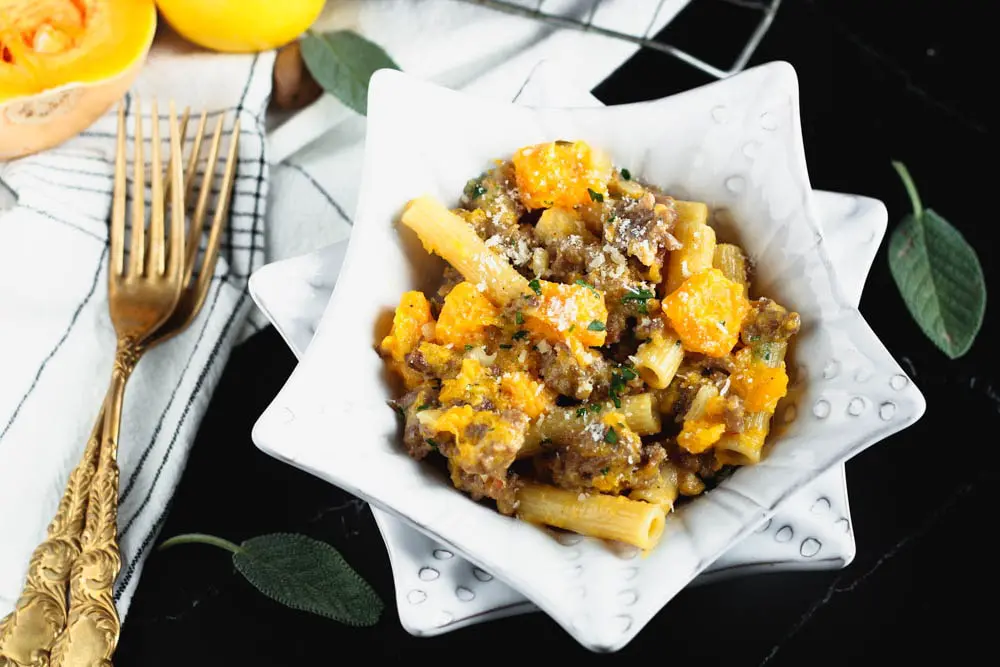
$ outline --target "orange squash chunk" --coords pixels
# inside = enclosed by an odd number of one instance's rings
[[[504,372],[500,380],[502,403],[505,407],[516,409],[525,413],[529,418],[534,419],[551,409],[555,403],[555,393],[528,373],[522,371]]]
[[[497,324],[499,311],[486,296],[467,280],[456,285],[445,298],[438,320],[435,336],[438,342],[457,346],[482,344],[486,337],[485,328]]]
[[[430,310],[430,304],[422,292],[410,291],[404,293],[394,315],[391,332],[381,340],[380,351],[389,358],[391,367],[404,378],[407,387],[417,386],[420,380],[420,375],[405,365],[405,358],[420,342],[423,336],[425,325],[434,323]]]
[[[573,342],[583,347],[602,346],[606,339],[605,327],[608,315],[603,295],[593,287],[579,284],[567,284],[544,281],[539,281],[540,301],[538,308],[526,314],[525,328],[530,331],[552,342],[568,342],[574,347]]]
[[[716,396],[709,400],[702,415],[696,419],[684,421],[681,433],[677,437],[678,445],[689,452],[695,454],[700,454],[715,444],[723,435],[726,427],[723,421],[723,414],[726,403],[724,398]]]
[[[787,394],[788,378],[784,361],[777,367],[769,366],[760,360],[753,358],[750,348],[743,348],[736,355],[737,371],[731,375],[732,390],[743,398],[745,410],[752,412],[767,412],[773,414],[779,400]]]
[[[612,177],[611,161],[603,154],[582,141],[570,142],[558,141],[521,148],[512,157],[516,183],[520,191],[522,203],[530,209],[546,208],[555,206],[567,208],[588,204],[607,195],[607,181]]]
[[[729,354],[738,341],[742,321],[749,310],[749,303],[743,295],[743,287],[738,283],[728,280],[720,270],[711,268],[692,275],[663,300],[663,310],[666,320],[678,335],[685,349],[714,357],[722,357]]]

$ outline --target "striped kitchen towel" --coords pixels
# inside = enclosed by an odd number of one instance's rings
[[[0,338],[0,617],[6,615],[16,602],[33,548],[44,538],[71,469],[77,464],[107,387],[115,345],[107,300],[108,231],[117,120],[113,110],[76,138],[52,150],[0,165]],[[145,116],[146,159],[149,155],[150,100],[157,97],[163,150],[167,154],[167,101],[209,113],[209,129],[223,112],[227,138],[237,116],[241,123],[237,172],[230,213],[213,282],[201,314],[184,334],[149,352],[138,365],[126,391],[119,455],[121,490],[119,529],[123,566],[115,591],[122,614],[127,610],[143,562],[154,543],[199,424],[232,347],[244,331],[251,306],[246,279],[264,260],[264,223],[269,181],[263,121],[272,81],[273,54],[226,56],[196,52],[170,40],[158,43],[140,77],[125,100],[130,138],[137,112]]]

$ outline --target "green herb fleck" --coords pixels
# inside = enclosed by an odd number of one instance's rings
[[[482,183],[481,179],[473,179],[468,182],[464,190],[464,192],[470,200],[475,199],[487,193],[487,188]]]
[[[597,192],[592,189],[588,188],[588,192],[590,197],[592,201],[600,203],[604,201],[604,194]]]
[[[601,475],[607,475],[610,470],[610,466],[606,466],[601,469],[600,472]]]
[[[572,333],[575,329],[575,324],[573,325],[571,325],[568,330],[568,333]]]
[[[585,407],[579,407],[575,412],[575,413],[578,418],[582,418],[586,416],[587,412],[587,408]]]
[[[594,403],[590,405],[590,410],[592,413],[596,413],[601,411],[603,406],[599,403]]]
[[[607,220],[608,225],[609,224],[613,223],[617,220],[617,216],[614,214],[610,214]]]
[[[519,330],[512,335],[512,340],[520,340],[526,338],[528,335],[528,330]]]
[[[627,366],[622,368],[622,378],[627,382],[633,380],[637,377],[637,374],[633,368]]]
[[[426,410],[432,407],[430,404],[424,403],[417,407],[416,410],[418,412]]]
[[[604,441],[609,444],[617,444],[619,439],[618,435],[613,427],[609,427],[604,437]]]
[[[531,290],[532,289],[537,295],[541,295],[542,293],[540,282],[538,279],[532,279],[528,284]]]
[[[575,282],[576,285],[587,288],[595,295],[600,295],[596,288],[592,285],[581,279],[577,279]]]
[[[626,168],[622,168],[620,171],[622,178],[627,181],[630,181],[632,177],[630,171]]]
[[[648,314],[648,309],[647,300],[655,298],[655,292],[644,288],[635,288],[629,287],[627,293],[623,295],[621,301],[623,306],[633,302],[637,305],[637,308],[641,314]]]
[[[431,439],[426,439],[425,441],[428,446],[430,446],[433,450],[438,451],[439,447],[435,440]]]
[[[594,320],[589,323],[587,330],[592,331],[598,332],[605,331],[606,328],[604,324],[598,320]]]
[[[474,346],[470,344],[465,344],[464,348],[466,352],[467,351],[471,351],[472,350]]]
[[[523,324],[524,322],[524,318],[522,312],[518,311],[515,314],[515,323],[519,325]]]

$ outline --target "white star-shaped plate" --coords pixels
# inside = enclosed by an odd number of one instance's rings
[[[295,371],[255,426],[253,437],[260,449],[358,495],[439,543],[438,564],[454,553],[475,565],[466,569],[469,582],[496,577],[543,610],[586,647],[596,651],[619,650],[683,587],[766,523],[781,504],[805,494],[846,459],[919,419],[925,408],[923,397],[862,319],[855,304],[863,276],[839,280],[833,266],[852,250],[826,241],[806,171],[799,124],[797,80],[790,65],[775,62],[692,91],[653,102],[602,108],[528,108],[459,94],[397,72],[380,72],[372,79],[363,178],[355,224],[339,276],[319,324]],[[588,538],[556,539],[548,531],[502,516],[455,491],[443,477],[403,454],[382,364],[373,348],[402,292],[432,287],[441,268],[396,221],[406,200],[427,193],[453,204],[468,177],[519,146],[566,137],[581,138],[607,150],[616,161],[678,196],[709,202],[720,236],[738,239],[755,262],[758,289],[799,312],[804,322],[790,358],[792,389],[777,413],[769,450],[760,464],[742,469],[716,488],[670,516],[662,543],[647,556]],[[817,549],[808,539],[795,540],[795,526],[771,523],[775,544],[795,543],[803,556]],[[421,586],[398,591],[412,603],[436,580],[430,571],[417,572]],[[807,511],[832,512],[828,495],[813,499]],[[473,588],[459,585],[454,591],[458,600],[467,599]],[[527,606],[512,594],[507,613]],[[828,484],[843,495],[843,475]],[[867,241],[876,243],[885,222],[881,211],[882,222]],[[454,621],[443,616],[431,622],[447,626]],[[871,200],[852,199],[860,210]]]

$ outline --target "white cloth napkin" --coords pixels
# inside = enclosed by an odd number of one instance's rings
[[[349,236],[363,145],[364,121],[327,96],[263,138],[274,54],[227,56],[195,51],[170,42],[158,43],[133,91],[148,100],[172,98],[197,110],[228,111],[241,117],[240,161],[230,220],[212,292],[199,318],[185,334],[154,350],[141,361],[127,389],[119,453],[122,498],[118,525],[124,566],[115,590],[120,614],[125,617],[144,562],[157,537],[201,419],[232,346],[267,322],[251,305],[246,289],[247,276],[262,263],[317,249]],[[107,313],[107,230],[116,126],[113,114],[103,118],[81,136],[45,153],[0,165],[0,616],[13,609],[33,547],[44,537],[70,470],[77,463],[107,384],[115,339]],[[563,65],[577,83],[594,87],[635,51],[634,45],[591,34],[563,31],[454,0],[336,0],[325,12],[316,29],[353,28],[383,46],[403,69],[453,87],[510,100],[540,60]],[[544,0],[544,10],[594,19],[595,24],[635,34],[655,34],[690,0]],[[538,0],[519,0],[535,8]]]

